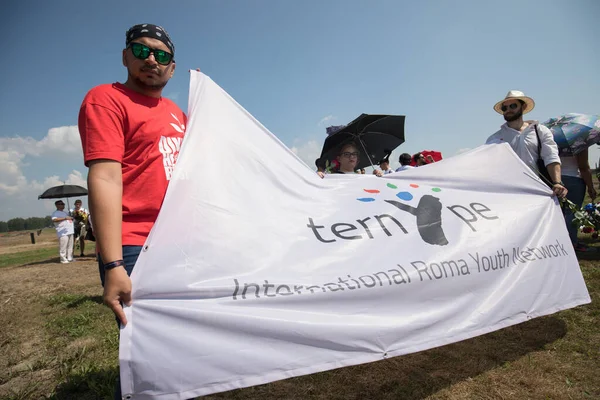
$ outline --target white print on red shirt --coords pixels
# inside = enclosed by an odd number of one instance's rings
[[[167,180],[170,180],[176,163],[182,141],[182,138],[178,137],[169,137],[161,136],[159,143],[159,150],[163,156],[163,164]]]
[[[179,137],[169,137],[161,136],[159,143],[159,150],[163,156],[163,164],[165,171],[166,179],[170,181],[179,153],[183,138]],[[184,133],[185,129],[185,125],[181,123],[175,115],[171,114],[178,124],[170,123],[170,124],[177,132]]]
[[[180,133],[184,133],[185,129],[185,125],[180,122],[176,116],[172,113],[171,112],[172,117],[176,120],[178,124],[170,123],[170,124],[176,131]]]

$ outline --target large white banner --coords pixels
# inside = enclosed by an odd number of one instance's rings
[[[184,399],[416,352],[469,338],[590,301],[557,201],[506,144],[485,146],[432,165],[379,177],[367,175],[331,175],[321,179],[209,78],[201,73],[192,72],[188,129],[161,213],[133,272],[133,305],[125,309],[129,323],[121,332],[120,360],[123,395],[136,399]]]

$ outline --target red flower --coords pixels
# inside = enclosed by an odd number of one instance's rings
[[[594,232],[594,229],[591,227],[584,227],[582,230],[583,233],[590,233]]]

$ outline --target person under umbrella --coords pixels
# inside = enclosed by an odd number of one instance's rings
[[[350,142],[343,145],[340,150],[336,158],[332,164],[337,166],[334,170],[329,171],[330,173],[341,174],[353,174],[357,173],[360,169],[355,168],[359,162],[360,156],[359,148],[357,144],[353,142]],[[323,179],[325,176],[324,172],[318,170],[317,173]]]
[[[74,204],[74,209],[69,210],[70,215],[74,218],[74,233],[75,241],[79,243],[80,249],[80,257],[84,257],[85,243],[85,237],[87,232],[86,228],[89,215],[89,211],[82,207],[82,201],[79,199],[77,199]]]
[[[600,142],[600,116],[570,113],[546,121],[540,124],[550,129],[558,147],[561,164],[561,179],[568,191],[567,198],[580,209],[585,197],[586,189],[593,202],[597,194],[593,183],[593,179],[589,164],[589,147]],[[585,251],[589,250],[585,245],[579,242],[577,237],[578,229],[572,222],[576,216],[567,206],[564,210],[565,222],[575,251]]]
[[[59,251],[60,263],[66,264],[73,261],[73,241],[74,229],[73,218],[68,213],[64,211],[65,203],[61,200],[57,200],[55,203],[56,209],[51,216],[51,218],[56,230],[59,242]]]
[[[357,148],[359,155],[359,160],[356,166],[355,170],[370,166],[374,166],[377,161],[386,158],[393,150],[404,142],[404,125],[405,117],[398,115],[384,115],[362,114],[347,125],[331,127],[327,128],[328,135],[324,142],[320,157],[327,160],[332,160],[338,155],[341,147],[348,143],[353,142]]]
[[[357,168],[360,158],[360,153],[359,148],[356,143],[351,142],[342,146],[340,150],[339,154],[336,159],[339,163],[339,169],[334,173],[350,174],[354,174]]]
[[[574,155],[560,155],[561,165],[561,179],[568,191],[567,195],[567,199],[574,203],[580,209],[584,201],[586,189],[593,203],[597,195],[593,182],[593,179],[588,159],[589,155],[588,148]],[[576,215],[569,209],[565,207],[564,212],[565,220],[571,241],[576,251],[587,251],[588,247],[578,241],[578,227],[572,223]]]

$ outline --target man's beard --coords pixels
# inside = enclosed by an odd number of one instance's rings
[[[505,121],[510,122],[517,120],[522,117],[523,113],[522,110],[519,110],[519,111],[512,115],[510,115],[504,114],[504,117]]]
[[[167,81],[151,85],[148,84],[144,82],[139,78],[132,75],[131,72],[127,72],[129,73],[129,77],[135,82],[138,87],[146,90],[153,91],[157,91],[161,90],[166,86],[167,82]],[[160,71],[156,71],[151,69],[142,69],[142,72],[149,71],[155,71],[157,74],[157,76],[161,77],[162,75]]]

